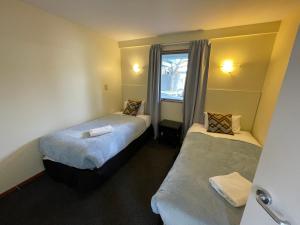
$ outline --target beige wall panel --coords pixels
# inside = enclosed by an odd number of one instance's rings
[[[257,107],[259,98],[266,74],[273,45],[276,35],[275,33],[261,34],[245,36],[238,36],[216,39],[211,40],[212,44],[212,52],[211,52],[208,88],[210,89],[208,96],[207,105],[209,110],[224,112],[239,113],[243,115],[243,128],[251,131]],[[121,48],[122,67],[122,81],[123,101],[129,98],[146,99],[147,91],[147,83],[149,50],[150,46],[140,46],[136,47]],[[161,113],[161,118],[182,121],[182,103],[162,102]],[[220,71],[221,62],[226,59],[232,59],[239,67],[229,76]],[[135,74],[132,70],[132,64],[138,63],[143,69],[140,74]],[[176,48],[182,48],[182,45],[177,45]],[[169,50],[172,47],[168,46]]]
[[[238,37],[221,39],[211,40],[212,46],[210,62],[209,78],[208,87],[216,89],[223,89],[253,91],[260,91],[263,85],[266,73],[269,63],[270,56],[275,38],[275,34],[267,34],[263,35],[257,35],[242,37]],[[232,59],[235,65],[235,69],[231,75],[224,74],[220,69],[221,63],[226,59]]]
[[[181,122],[183,117],[181,116],[183,115],[182,112],[183,108],[182,103],[175,102],[171,102],[163,101],[161,103],[161,119],[165,119],[177,121]]]
[[[272,119],[272,115],[276,105],[278,96],[280,92],[282,82],[284,78],[286,70],[298,28],[300,23],[300,11],[298,10],[293,14],[287,18],[282,21],[275,43],[266,77],[262,91],[262,96],[259,105],[254,125],[253,132],[254,136],[262,143],[264,143],[267,136],[268,130]]]
[[[229,113],[237,115],[242,115],[241,124],[243,130],[251,131],[253,124],[260,96],[260,92],[253,92],[249,91],[249,92],[244,91],[232,90],[211,90],[211,89],[207,91],[206,106],[206,111],[215,112],[225,113]]]

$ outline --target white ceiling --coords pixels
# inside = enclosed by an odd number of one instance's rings
[[[280,20],[293,10],[300,7],[300,0],[23,0],[49,12],[63,17],[67,19],[87,26],[103,33],[119,41],[135,39],[169,33],[194,30],[219,28]]]

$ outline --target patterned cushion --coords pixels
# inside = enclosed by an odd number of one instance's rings
[[[142,101],[138,101],[128,100],[127,105],[123,112],[123,114],[134,116],[136,116],[141,105]]]
[[[208,111],[208,126],[207,131],[210,132],[217,133],[221,133],[225,134],[234,135],[233,131],[232,130],[232,115],[230,114],[225,115],[214,113],[209,113]]]

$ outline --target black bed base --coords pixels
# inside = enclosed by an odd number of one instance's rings
[[[111,176],[138,151],[143,144],[150,138],[153,137],[153,129],[151,125],[140,137],[136,139],[132,142],[123,150],[115,156],[109,160],[101,167],[97,169],[92,170],[88,169],[80,169],[72,167],[56,162],[49,160],[42,160],[45,167],[46,174],[47,174],[56,181],[64,183],[69,186],[74,188],[79,191],[82,192],[88,191],[94,189],[100,185]]]
[[[162,221],[160,214],[159,216],[159,221],[157,225],[164,225],[163,219]]]

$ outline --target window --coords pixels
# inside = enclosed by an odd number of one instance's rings
[[[162,54],[161,71],[161,99],[165,100],[178,101],[183,101],[184,88],[186,79],[188,59],[188,53],[186,52],[182,52],[180,53],[172,53]]]

